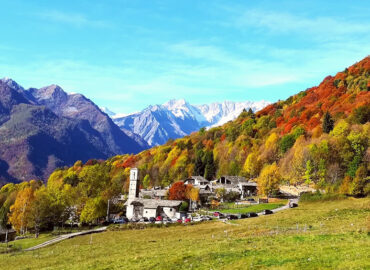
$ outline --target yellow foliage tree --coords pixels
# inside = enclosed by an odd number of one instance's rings
[[[257,180],[259,193],[263,194],[268,196],[277,192],[279,188],[279,184],[281,180],[281,178],[278,167],[276,163],[273,163],[273,164],[265,166],[262,170],[260,175]]]
[[[195,188],[192,185],[191,188],[187,188],[186,191],[186,197],[191,200],[194,201],[199,201],[199,189]]]
[[[258,156],[255,152],[253,152],[248,155],[243,167],[244,172],[251,176],[252,177],[256,177],[258,174],[260,170],[261,165]]]
[[[10,212],[9,221],[17,231],[24,234],[29,226],[32,222],[31,208],[33,200],[35,199],[33,190],[31,187],[27,187],[19,191],[16,197],[15,203],[10,207]]]

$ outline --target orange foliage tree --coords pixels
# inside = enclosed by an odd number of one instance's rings
[[[169,199],[172,200],[185,200],[186,198],[186,185],[181,181],[174,183],[169,190]]]

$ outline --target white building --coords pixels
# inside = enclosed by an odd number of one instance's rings
[[[145,218],[155,217],[159,216],[172,218],[177,217],[177,214],[182,203],[182,201],[171,200],[151,199],[145,199],[139,198],[139,172],[137,168],[133,168],[130,172],[130,179],[129,192],[128,199],[125,204],[126,206],[126,217],[130,219],[136,218],[147,217]]]

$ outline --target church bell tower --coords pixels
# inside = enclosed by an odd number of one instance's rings
[[[137,168],[132,168],[130,171],[130,180],[129,191],[128,200],[133,200],[136,198],[138,198],[139,192],[139,171]]]

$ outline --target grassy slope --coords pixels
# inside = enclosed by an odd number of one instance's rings
[[[351,199],[321,203],[306,203],[297,208],[286,210],[273,215],[237,221],[240,226],[218,222],[211,222],[190,226],[129,231],[109,232],[79,237],[33,252],[0,255],[0,269],[38,269],[42,268],[57,269],[248,269],[259,269],[263,268],[282,269],[363,269],[370,268],[370,237],[368,232],[370,224],[370,199]]]

